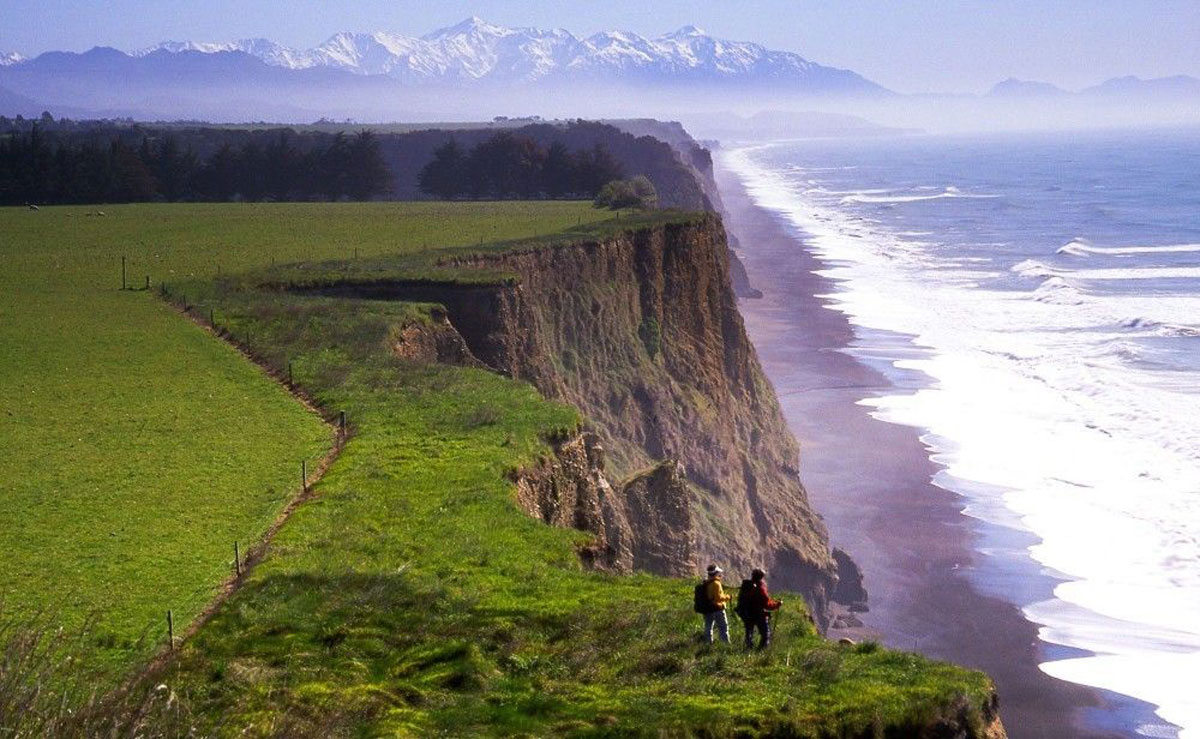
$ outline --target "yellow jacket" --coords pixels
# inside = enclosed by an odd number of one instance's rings
[[[732,595],[724,593],[721,581],[716,578],[710,578],[707,583],[706,590],[706,594],[710,601],[716,608],[716,610],[725,610],[725,604],[732,600]]]

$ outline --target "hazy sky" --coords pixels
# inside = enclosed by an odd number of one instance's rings
[[[256,36],[303,48],[315,46],[339,30],[389,30],[417,36],[475,14],[497,24],[565,28],[580,35],[615,27],[653,36],[692,23],[719,37],[760,42],[769,47],[794,51],[816,62],[852,69],[901,92],[949,91],[980,92],[1006,76],[1043,80],[1074,89],[1127,73],[1145,77],[1186,74],[1200,77],[1200,0],[443,0],[379,0],[270,2],[257,0],[0,0],[0,52],[17,51],[30,56],[52,49],[81,51],[99,44],[130,50],[165,40],[229,40]]]

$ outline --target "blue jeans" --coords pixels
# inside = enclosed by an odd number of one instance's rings
[[[707,643],[714,643],[713,630],[714,624],[717,626],[721,641],[725,643],[730,643],[727,616],[725,609],[716,611],[704,614],[705,626],[704,636]]]

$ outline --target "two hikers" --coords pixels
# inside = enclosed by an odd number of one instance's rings
[[[770,640],[770,613],[782,606],[782,601],[770,597],[765,582],[765,571],[755,567],[750,577],[742,582],[735,611],[742,620],[745,627],[745,645],[747,649],[753,647],[753,635],[756,630],[760,635],[758,649],[766,648]],[[725,593],[722,584],[723,569],[712,563],[706,570],[706,579],[695,587],[695,610],[704,616],[704,640],[710,644],[714,641],[713,629],[715,624],[722,642],[729,643],[728,624],[726,605],[733,597]]]
[[[765,582],[765,573],[762,569],[754,568],[749,579],[743,580],[739,592],[736,612],[743,621],[745,628],[745,648],[750,649],[753,645],[753,636],[756,629],[760,636],[758,648],[763,650],[770,642],[770,613],[776,610],[782,605],[782,601],[770,597]]]
[[[713,630],[715,624],[717,628],[722,642],[730,643],[726,610],[726,605],[733,597],[724,592],[721,581],[723,569],[712,563],[706,570],[706,579],[695,587],[695,611],[704,615],[704,640],[710,644],[714,641]]]

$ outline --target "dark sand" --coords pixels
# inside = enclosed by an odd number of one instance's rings
[[[1037,641],[1036,630],[1013,605],[981,593],[976,584],[989,576],[977,548],[983,536],[1005,548],[1023,548],[1022,535],[962,515],[963,499],[929,482],[937,470],[915,429],[873,419],[856,401],[892,388],[885,376],[842,351],[855,335],[844,315],[827,309],[820,296],[834,291],[833,282],[813,273],[822,266],[775,215],[751,203],[735,174],[718,169],[718,182],[727,212],[726,225],[740,240],[739,252],[754,287],[765,293],[762,299],[740,301],[740,307],[764,368],[776,389],[789,425],[800,441],[802,477],[814,506],[826,519],[834,545],[846,549],[864,571],[871,611],[861,615],[865,628],[856,635],[876,633],[883,643],[986,671],[997,683],[1002,717],[1011,737],[1061,738],[1133,735],[1140,722],[1155,721],[1150,707],[1115,695],[1051,678],[1036,668],[1049,652]],[[1053,581],[1035,576],[1044,582],[1046,598]],[[1055,650],[1053,656],[1070,656],[1065,650]]]

